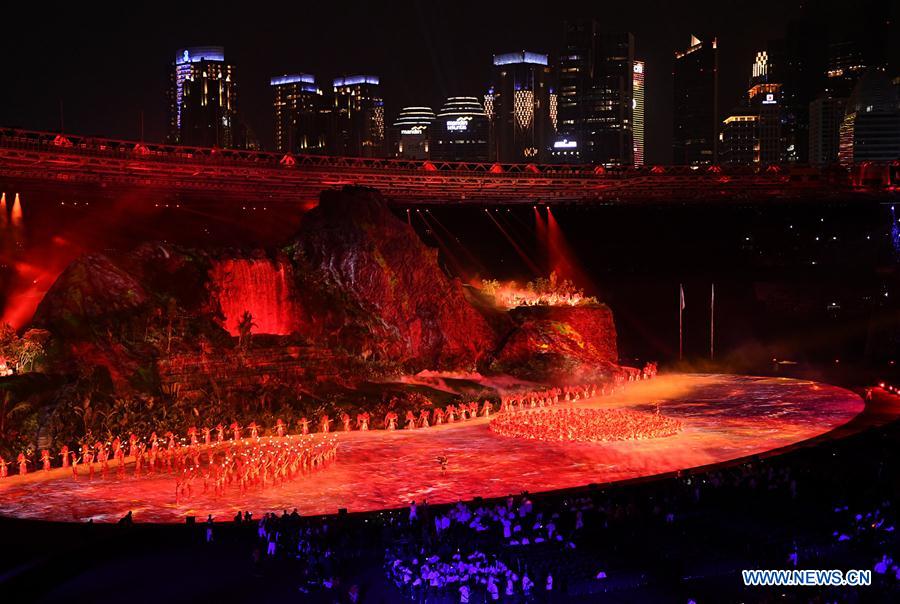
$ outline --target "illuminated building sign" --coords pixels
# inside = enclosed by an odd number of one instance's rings
[[[762,104],[776,104],[777,102],[774,97],[774,93],[767,93],[766,96],[765,100],[762,101]]]
[[[643,73],[644,66],[643,62],[635,61],[634,65],[633,66],[633,72],[638,74]]]
[[[494,55],[493,61],[495,66],[523,63],[542,65],[548,65],[548,55],[531,52],[523,51],[521,52],[509,53]]]
[[[577,141],[570,141],[567,139],[563,139],[554,142],[553,147],[555,149],[564,149],[577,148]]]
[[[453,120],[447,121],[447,131],[466,131],[468,128],[468,124],[472,117],[460,117]]]
[[[419,135],[423,133],[425,129],[424,127],[414,127],[407,129],[403,129],[400,131],[401,135]]]

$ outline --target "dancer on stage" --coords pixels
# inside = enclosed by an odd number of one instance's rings
[[[492,410],[492,405],[489,400],[485,399],[482,409],[482,415],[486,418],[490,417]]]
[[[69,449],[67,445],[62,445],[60,452],[61,462],[63,468],[69,468]]]
[[[341,415],[341,420],[343,427],[344,432],[351,431],[351,417],[348,413],[344,412]]]
[[[396,430],[396,424],[398,419],[398,415],[393,411],[389,411],[386,415],[384,421],[385,429],[390,430]]]
[[[17,458],[17,462],[19,466],[19,474],[24,475],[28,473],[27,463],[27,459],[24,453],[20,453]]]
[[[306,435],[309,434],[309,420],[304,416],[297,421],[300,425],[302,435]]]
[[[329,418],[328,414],[324,414],[321,419],[320,424],[320,432],[324,433],[328,433],[330,429],[330,424],[334,421]]]
[[[367,412],[363,412],[358,414],[356,420],[359,431],[368,431],[368,427],[370,418],[370,414]]]
[[[71,464],[73,479],[77,479],[78,473],[77,469],[80,459],[75,451],[70,452],[71,458]]]
[[[280,417],[276,421],[276,435],[279,437],[285,437],[285,426],[283,421]]]
[[[49,472],[51,468],[51,461],[50,450],[44,449],[41,454],[41,459],[44,472]]]
[[[0,478],[4,478],[8,476],[8,468],[9,462],[5,461],[5,459],[0,455]]]

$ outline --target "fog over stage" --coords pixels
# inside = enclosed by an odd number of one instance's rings
[[[661,414],[682,421],[683,429],[676,435],[652,439],[596,443],[572,442],[547,442],[498,436],[490,431],[484,418],[424,429],[339,433],[337,461],[323,470],[276,487],[220,497],[195,492],[190,501],[175,503],[175,478],[169,475],[115,477],[73,478],[68,470],[54,470],[46,480],[40,472],[27,475],[24,483],[11,476],[0,485],[0,515],[63,521],[114,521],[131,509],[137,521],[182,522],[186,515],[204,516],[210,513],[218,520],[231,519],[237,510],[252,510],[255,515],[297,507],[303,515],[337,512],[340,507],[356,512],[403,506],[414,500],[443,503],[480,497],[497,497],[522,491],[537,492],[631,479],[731,460],[782,448],[823,434],[851,420],[865,407],[860,397],[844,388],[803,380],[725,375],[672,374],[629,385],[625,393],[558,406],[620,408],[655,413],[658,404]],[[448,457],[447,470],[441,470],[440,456]]]

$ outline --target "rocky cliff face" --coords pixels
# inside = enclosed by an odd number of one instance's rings
[[[95,254],[85,256],[72,263],[56,280],[39,305],[33,321],[35,325],[49,329],[56,333],[67,334],[80,333],[93,322],[142,311],[150,302],[149,296],[142,284],[133,275],[116,265],[104,255]]]
[[[601,304],[589,304],[577,306],[530,306],[513,309],[510,313],[516,325],[502,344],[490,366],[493,371],[539,381],[568,383],[601,377],[614,371],[618,360],[615,325],[609,308]]]
[[[432,368],[472,369],[493,351],[495,344],[495,335],[484,319],[467,301],[460,284],[444,275],[437,262],[437,251],[426,247],[411,228],[388,211],[380,194],[369,190],[357,189],[351,192],[324,192],[319,206],[304,217],[300,232],[292,245],[294,261],[302,283],[300,289],[325,336],[332,344],[381,360],[393,360],[409,370]]]

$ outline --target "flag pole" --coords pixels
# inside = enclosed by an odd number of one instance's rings
[[[714,344],[715,308],[715,297],[714,282],[711,286],[710,315],[710,360],[714,360],[714,352],[715,350]]]
[[[679,284],[679,361],[683,360],[683,319],[684,301],[684,297],[683,284]]]

